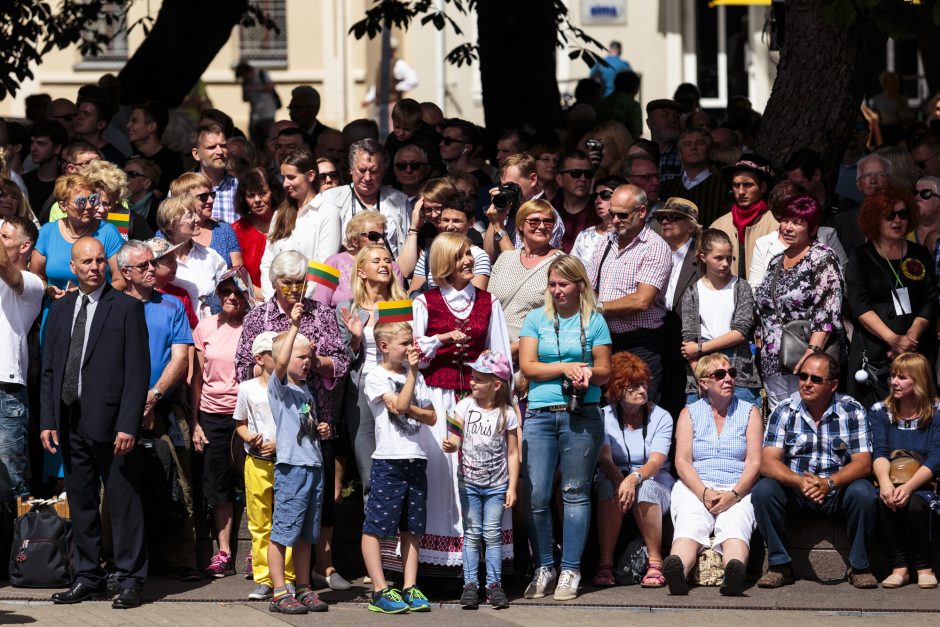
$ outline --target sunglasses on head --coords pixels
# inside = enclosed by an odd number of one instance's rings
[[[449,146],[455,143],[467,144],[471,142],[469,142],[462,140],[454,138],[448,137],[444,137],[441,141],[445,146]]]
[[[820,377],[819,375],[812,375],[804,371],[797,374],[798,378],[801,382],[805,382],[808,380],[815,385],[819,385],[826,381],[830,380],[827,376],[827,378]]]
[[[360,237],[365,237],[371,242],[379,242],[383,240],[384,234],[379,232],[373,231],[365,232],[360,233]]]
[[[583,176],[590,177],[594,175],[594,171],[590,169],[581,169],[575,168],[561,171],[560,174],[568,174],[574,179],[578,179]]]
[[[885,215],[885,220],[891,222],[898,218],[905,220],[909,220],[910,214],[908,209],[902,209],[898,210],[892,211]]]
[[[915,195],[922,199],[927,200],[934,197],[940,197],[940,194],[930,189],[921,189],[919,190],[915,189],[913,191]]]
[[[206,192],[195,195],[201,203],[207,202],[210,198],[214,200],[217,194],[214,190],[209,192]]]
[[[598,192],[597,196],[603,200],[608,202],[612,198],[613,190],[607,189]]]
[[[398,171],[402,172],[412,170],[417,170],[429,164],[426,162],[416,162],[399,162],[394,164],[394,166]]]
[[[732,367],[727,369],[721,368],[715,370],[708,375],[711,378],[716,381],[724,380],[726,376],[730,376],[732,379],[736,379],[737,372],[736,368]]]

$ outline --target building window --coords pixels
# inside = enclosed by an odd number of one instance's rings
[[[277,26],[277,31],[259,24],[250,27],[240,26],[240,59],[251,61],[255,65],[261,67],[282,67],[287,65],[287,44],[285,0],[256,0],[255,4],[271,22]]]
[[[127,22],[127,8],[123,3],[115,2],[105,2],[102,6],[101,15],[85,32],[81,46],[83,64],[103,65],[122,64],[128,59]],[[102,44],[95,44],[106,39],[109,41]]]

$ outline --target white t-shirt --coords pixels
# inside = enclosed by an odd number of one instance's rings
[[[481,408],[473,397],[467,397],[457,404],[454,411],[464,422],[464,434],[460,452],[460,462],[457,473],[469,484],[485,487],[492,487],[506,484],[509,478],[507,456],[507,431],[519,428],[516,413],[511,407],[505,409],[505,423],[502,429],[498,429],[502,412],[499,408],[487,410]]]
[[[191,249],[185,260],[177,258],[177,270],[176,277],[172,284],[187,290],[197,317],[201,320],[211,316],[210,308],[200,302],[200,297],[206,297],[216,290],[219,279],[228,269],[226,263],[217,251],[193,241]]]
[[[276,438],[276,426],[268,399],[267,387],[261,383],[260,378],[253,378],[239,384],[235,410],[233,416],[234,421],[247,421],[249,433],[262,433],[265,442]],[[250,453],[250,446],[244,442],[244,449],[246,453]]]
[[[0,279],[0,348],[0,382],[25,385],[28,360],[26,336],[39,313],[44,293],[44,287],[41,279],[28,271],[22,271],[23,293],[18,295],[5,282]]]
[[[482,275],[487,276],[491,276],[491,262],[488,255],[482,248],[475,246],[471,246],[471,252],[474,258],[474,263],[473,272],[474,276]],[[425,251],[421,250],[414,270],[413,277],[427,277],[429,289],[437,287],[437,283],[427,268]]]
[[[699,312],[701,323],[701,341],[706,341],[714,339],[723,335],[729,331],[735,310],[734,296],[737,277],[732,277],[725,287],[719,290],[715,290],[705,286],[701,278],[696,284],[699,300]]]
[[[437,448],[433,435],[427,426],[407,415],[389,414],[382,397],[389,392],[397,394],[403,389],[406,378],[405,374],[390,371],[383,367],[376,367],[365,378],[365,394],[375,421],[375,433],[376,447],[372,459],[427,459],[428,452]],[[422,375],[418,372],[412,404],[424,408],[431,405],[431,395]]]

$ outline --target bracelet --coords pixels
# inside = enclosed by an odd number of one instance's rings
[[[817,345],[812,344],[808,344],[807,348],[813,352],[814,353],[818,353],[816,354],[823,352],[823,348]]]
[[[707,491],[708,488],[707,487],[703,487],[703,492],[702,499],[703,505],[705,502],[705,495]]]
[[[418,229],[410,228],[408,230],[409,235],[410,234],[419,234],[420,231]]]
[[[739,502],[741,501],[741,497],[739,493],[734,489],[732,487],[731,491],[732,493],[736,498],[737,502]]]
[[[698,354],[701,356],[703,353],[703,344],[704,343],[700,342],[698,344]]]

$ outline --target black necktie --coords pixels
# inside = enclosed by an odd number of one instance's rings
[[[72,332],[67,359],[61,397],[64,404],[71,405],[78,400],[79,373],[81,369],[87,312],[89,300],[88,295],[83,295],[81,306],[75,321]]]

